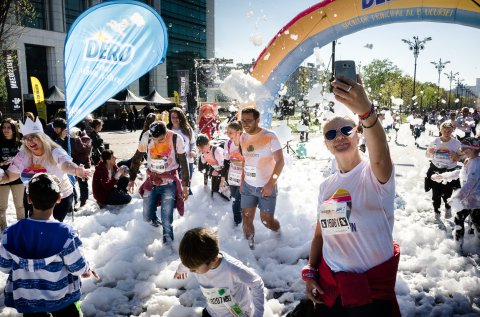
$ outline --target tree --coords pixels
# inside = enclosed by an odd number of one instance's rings
[[[24,31],[24,26],[31,22],[36,16],[34,5],[28,0],[2,0],[0,3],[0,50],[12,49],[16,47],[16,42],[23,33]],[[6,99],[6,94],[5,79],[6,73],[5,66],[2,62],[0,65],[0,100],[3,101]]]
[[[369,92],[370,97],[381,105],[384,106],[390,105],[391,100],[390,97],[392,95],[394,88],[394,83],[401,78],[402,74],[401,70],[388,59],[380,60],[375,59],[370,63],[362,68],[363,72],[363,81]]]

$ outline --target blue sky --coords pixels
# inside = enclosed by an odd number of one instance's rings
[[[336,51],[336,59],[352,59],[363,65],[368,63],[373,59],[389,59],[400,68],[406,74],[413,76],[414,58],[412,53],[401,39],[411,39],[415,34],[421,39],[431,36],[433,41],[426,42],[424,50],[420,52],[417,64],[417,80],[424,82],[429,81],[436,83],[438,79],[438,72],[430,62],[439,60],[451,62],[446,65],[441,77],[441,86],[448,89],[449,81],[443,73],[452,71],[460,73],[460,78],[465,80],[464,84],[475,85],[475,78],[480,78],[480,29],[473,28],[452,24],[422,22],[414,23],[390,24],[364,30],[339,39]],[[310,0],[215,0],[215,51],[216,57],[233,58],[235,62],[248,62],[257,57],[268,43],[279,30],[299,13],[318,2]],[[320,56],[327,65],[331,52],[331,46],[321,47]],[[366,43],[373,44],[373,48],[369,49],[364,47]],[[255,41],[262,44],[259,46],[254,45]],[[313,57],[308,61],[316,61]]]

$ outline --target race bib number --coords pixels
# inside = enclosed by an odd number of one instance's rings
[[[209,305],[216,309],[220,308],[224,308],[230,312],[232,316],[237,317],[247,317],[247,316],[240,307],[234,300],[230,293],[229,288],[205,288],[201,287],[202,292],[206,298],[208,305]]]
[[[150,159],[150,170],[157,173],[164,173],[166,170],[166,161],[163,159]]]
[[[230,168],[228,175],[228,184],[231,185],[236,186],[240,186],[241,182],[242,168],[241,166],[237,166],[231,163]]]
[[[256,167],[252,166],[244,166],[245,178],[246,180],[255,181],[257,176],[257,171]]]
[[[322,234],[327,235],[332,235],[350,233],[351,229],[349,221],[347,217],[347,209],[348,207],[346,202],[337,202],[333,200],[329,200],[319,206],[317,212],[317,216],[321,226]]]

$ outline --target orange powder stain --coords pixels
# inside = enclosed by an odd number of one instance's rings
[[[170,142],[169,137],[166,142],[158,144],[153,144],[153,146],[149,149],[150,155],[153,158],[158,158],[162,157],[169,156],[170,153],[173,147],[173,146]]]

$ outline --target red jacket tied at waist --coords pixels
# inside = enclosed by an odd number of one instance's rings
[[[323,258],[319,267],[319,283],[324,292],[322,299],[327,306],[332,307],[339,296],[344,307],[354,307],[369,304],[375,299],[384,300],[390,300],[392,303],[392,317],[401,316],[397,300],[395,294],[395,287],[396,277],[400,256],[400,249],[398,244],[394,243],[394,254],[392,258],[374,267],[363,273],[341,272],[333,272],[328,266]]]
[[[139,187],[139,192],[142,197],[145,191],[152,191],[154,184],[160,184],[162,179],[173,180],[176,186],[175,202],[175,206],[180,216],[184,216],[184,202],[183,198],[182,185],[177,173],[177,169],[162,173],[161,174],[153,172],[147,169],[147,177],[144,183]],[[161,202],[160,198],[157,203],[158,207]]]

